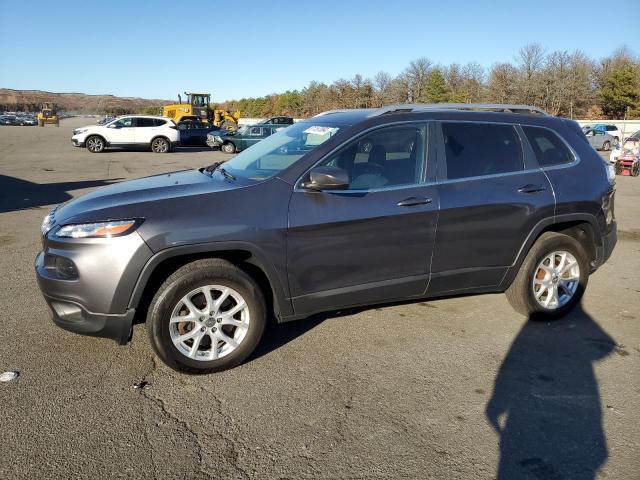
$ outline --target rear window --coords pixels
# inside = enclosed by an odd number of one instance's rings
[[[523,130],[532,148],[540,166],[545,167],[570,163],[575,159],[569,149],[557,134],[547,129],[535,127],[530,127],[522,126]]]
[[[446,179],[457,179],[521,171],[524,169],[521,146],[518,135],[514,127],[510,125],[489,124],[456,122],[452,123],[442,122],[442,130],[444,139],[447,171]]]

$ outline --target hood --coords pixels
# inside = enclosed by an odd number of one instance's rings
[[[186,170],[127,181],[103,187],[60,205],[55,212],[55,219],[57,224],[111,220],[122,217],[123,212],[129,212],[126,216],[144,216],[145,206],[164,200],[234,189],[241,185],[224,179],[219,175],[208,176],[197,170]]]

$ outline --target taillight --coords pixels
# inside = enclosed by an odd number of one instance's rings
[[[177,130],[177,126],[175,125],[169,125],[169,128]]]

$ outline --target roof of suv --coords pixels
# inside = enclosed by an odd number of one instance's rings
[[[547,126],[558,125],[558,123],[576,123],[571,120],[550,115],[538,107],[526,105],[498,104],[443,104],[405,104],[393,105],[380,108],[334,110],[320,113],[304,122],[310,122],[340,124],[346,126],[366,123],[369,126],[391,122],[405,121],[410,119],[421,120],[433,119],[438,120],[458,120],[492,122],[498,122]],[[571,129],[579,128],[574,124]]]
[[[143,118],[160,119],[167,120],[171,118],[167,117],[166,117],[154,115],[134,114],[125,114],[127,115],[122,115],[115,118],[117,119],[128,118],[132,117],[139,118]]]

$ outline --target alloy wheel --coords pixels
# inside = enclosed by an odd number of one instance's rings
[[[91,151],[92,152],[100,152],[103,148],[103,143],[101,139],[96,137],[92,137],[87,140],[87,146],[86,144],[87,149]]]
[[[246,336],[249,327],[250,317],[248,305],[238,292],[228,287],[220,285],[207,285],[193,290],[185,295],[173,309],[169,322],[170,337],[174,345],[179,352],[190,359],[201,361],[212,361],[226,356],[238,348]]]
[[[159,138],[154,140],[152,146],[152,150],[156,153],[166,153],[168,150],[168,142],[161,138]]]
[[[572,299],[576,292],[580,281],[580,269],[578,261],[570,252],[562,251],[555,251],[545,256],[540,262],[534,272],[532,283],[532,287],[535,300],[539,305],[548,310],[555,310],[564,306]]]

